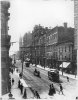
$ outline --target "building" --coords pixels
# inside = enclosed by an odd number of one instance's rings
[[[45,56],[45,34],[44,36],[45,32],[45,28],[40,25],[36,25],[34,28],[34,30],[32,32],[32,53],[33,63],[42,65],[43,67],[44,65],[44,64],[45,60],[44,62]]]
[[[56,27],[52,29],[51,29],[48,31],[47,32],[45,37],[46,37],[45,47],[45,51],[46,61],[46,66],[52,67],[50,66],[56,66],[52,64],[55,64],[53,62],[56,58],[55,59],[55,55],[57,52],[56,46],[58,42],[58,36],[57,31],[57,27]]]
[[[64,23],[64,26],[57,26],[51,29],[50,27],[50,29],[47,27],[45,27],[45,28],[40,25],[36,25],[33,30],[32,33],[32,42],[31,46],[28,47],[31,47],[31,50],[27,47],[26,52],[28,52],[30,53],[32,58],[32,62],[36,64],[39,64],[45,67],[47,66],[55,68],[59,66],[59,64],[61,64],[63,62],[73,62],[74,47],[74,28],[68,27],[67,28],[67,23]],[[28,46],[28,44],[26,40],[27,40],[24,35],[24,45],[26,42]],[[30,52],[31,51],[31,54]]]
[[[21,36],[20,35],[19,42],[19,57],[21,60],[22,56],[22,52],[23,40]]]
[[[32,39],[32,35],[29,31],[27,34],[26,32],[24,36],[23,37],[23,47],[24,59],[25,59],[29,58],[30,60],[31,56],[32,51],[31,53],[32,47],[31,49]]]
[[[6,1],[2,1],[0,2],[1,4],[1,95],[3,95],[9,92],[9,87],[10,89],[9,84],[9,66],[10,68],[9,61],[9,55],[10,41],[11,36],[9,35],[8,34],[8,22],[10,14],[8,11],[9,7],[10,7],[10,3]]]
[[[77,24],[78,16],[78,8],[77,4],[78,6],[78,1],[76,0],[74,2],[74,25],[75,29],[74,40],[74,58],[77,69],[76,68],[76,73],[78,76],[78,66],[77,63],[78,65],[77,61],[78,63],[77,57],[78,59],[77,55],[78,51],[78,22]]]
[[[60,63],[65,61],[66,62],[70,61],[71,63],[73,59],[73,50],[74,46],[73,48],[74,42],[74,28],[67,27],[67,23],[64,23],[64,26],[60,26],[60,27],[57,26],[50,31],[48,31],[50,32],[46,34],[46,51],[45,49],[46,52],[45,53],[46,57],[47,61],[46,59],[47,63],[47,66],[56,67],[58,66],[57,62],[59,62]]]

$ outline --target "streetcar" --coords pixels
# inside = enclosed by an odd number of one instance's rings
[[[57,82],[59,82],[59,71],[56,69],[52,69],[48,71],[48,76],[49,80]]]
[[[25,64],[26,67],[29,67],[30,66],[30,62],[26,61]]]

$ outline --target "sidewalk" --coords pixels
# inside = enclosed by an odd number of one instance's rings
[[[24,95],[21,95],[21,92],[19,88],[18,87],[18,82],[20,78],[19,79],[19,74],[20,73],[16,72],[16,69],[13,73],[13,75],[11,72],[10,76],[11,74],[11,79],[14,78],[14,84],[11,88],[11,92],[13,96],[14,100],[24,100],[22,96]],[[24,83],[24,86],[26,86],[27,98],[28,99],[33,99],[34,97],[33,93],[31,91],[25,81],[22,79]],[[10,93],[7,94],[2,96],[2,100],[9,100],[8,94]]]

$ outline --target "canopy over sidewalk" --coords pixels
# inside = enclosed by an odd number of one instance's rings
[[[67,68],[69,66],[70,62],[64,62],[58,67],[62,67],[63,65],[63,68]]]
[[[21,84],[22,82],[23,87],[28,87],[28,86],[24,80],[25,79],[20,79]]]

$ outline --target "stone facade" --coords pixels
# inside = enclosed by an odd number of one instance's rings
[[[9,54],[10,42],[10,38],[11,38],[8,34],[8,22],[10,14],[8,12],[9,6],[10,8],[10,3],[6,1],[2,1],[0,2],[1,4],[1,89],[2,87],[1,91],[2,93],[1,94],[3,95],[9,92],[9,66],[10,68],[9,63]]]

